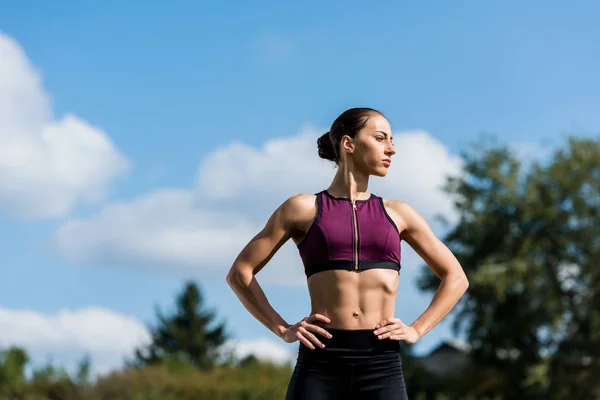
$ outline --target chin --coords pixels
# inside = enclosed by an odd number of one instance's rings
[[[383,168],[375,169],[373,170],[371,174],[372,175],[378,177],[384,177],[386,176],[388,172],[388,168],[382,167]]]

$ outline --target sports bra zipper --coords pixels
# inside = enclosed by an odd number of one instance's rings
[[[358,256],[358,234],[357,213],[357,209],[355,201],[352,201],[353,216],[354,230],[354,270],[358,270],[358,265],[359,261]]]

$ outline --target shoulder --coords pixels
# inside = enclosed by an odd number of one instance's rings
[[[392,199],[382,199],[383,202],[386,208],[388,208],[399,214],[403,216],[409,217],[418,215],[417,211],[408,203],[403,201]]]
[[[316,195],[312,194],[297,194],[286,199],[280,206],[280,210],[286,220],[293,221],[303,220],[307,218],[313,218],[316,210]]]
[[[281,207],[288,211],[301,211],[309,209],[314,208],[315,205],[316,195],[312,194],[297,194],[286,199],[283,203]]]
[[[417,229],[425,224],[424,218],[408,203],[403,201],[392,199],[382,199],[385,208],[388,213],[396,223],[400,232],[409,231],[413,229]]]
[[[286,199],[276,208],[267,221],[265,229],[278,229],[280,228],[288,231],[292,231],[298,228],[305,221],[314,217],[316,209],[315,204],[316,195],[300,194],[289,197]]]

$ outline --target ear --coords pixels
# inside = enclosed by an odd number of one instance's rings
[[[351,154],[355,151],[356,147],[356,143],[353,139],[346,135],[344,135],[341,140],[341,149],[347,153]]]

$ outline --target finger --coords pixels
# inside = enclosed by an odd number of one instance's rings
[[[374,332],[376,335],[388,332],[392,330],[398,328],[394,325],[387,325],[375,330]]]
[[[378,339],[393,339],[397,340],[404,336],[404,332],[401,330],[393,330],[389,332],[387,332],[378,336]]]
[[[324,329],[317,325],[313,325],[308,323],[304,321],[302,321],[299,326],[305,329],[319,334],[324,337],[331,338],[332,336],[331,334]]]
[[[315,348],[309,340],[303,336],[301,332],[297,331],[296,336],[300,342],[301,342],[307,347],[314,350]]]
[[[402,324],[397,322],[394,322],[377,329],[373,333],[377,335],[388,332],[398,329],[402,328]]]
[[[319,341],[313,334],[303,327],[300,327],[299,330],[302,334],[303,336],[307,338],[312,342],[318,346],[322,348],[325,347],[324,344]]]
[[[329,332],[322,328],[316,325],[306,324],[307,325],[303,325],[306,329],[319,334],[324,337],[331,338],[332,338],[332,336]]]
[[[383,320],[378,324],[377,323],[376,328],[382,327],[387,325],[398,324],[402,324],[402,321],[398,318],[394,317],[390,317]]]
[[[383,320],[378,324],[377,323],[376,328],[379,328],[387,325],[391,323],[391,318],[387,318]]]
[[[305,346],[312,350],[315,350],[315,347],[307,338],[303,337],[300,340]]]
[[[330,323],[331,321],[329,318],[321,314],[315,313],[308,318],[312,320],[313,321],[320,321],[326,323]]]

